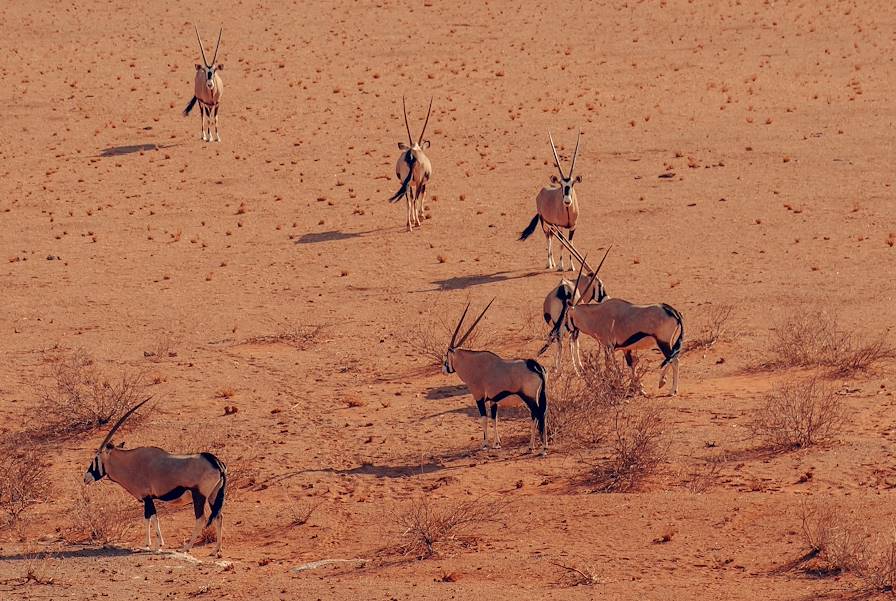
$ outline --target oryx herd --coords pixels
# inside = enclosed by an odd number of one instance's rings
[[[544,318],[549,328],[540,356],[554,343],[557,349],[555,368],[561,368],[564,337],[568,334],[571,365],[577,374],[583,369],[578,340],[583,332],[603,346],[622,353],[633,374],[637,360],[633,351],[655,347],[663,354],[660,388],[665,384],[668,367],[673,369],[672,395],[678,394],[680,356],[684,335],[683,318],[677,310],[664,303],[644,305],[610,297],[598,274],[609,250],[594,270],[572,242],[578,222],[580,208],[574,186],[583,180],[575,171],[582,133],[578,134],[568,173],[564,173],[552,135],[548,135],[557,172],[535,197],[536,214],[518,238],[525,241],[540,224],[547,241],[547,269],[574,270],[574,260],[580,265],[575,281],[563,279],[543,298]],[[147,399],[130,409],[115,424],[98,449],[83,479],[88,484],[107,476],[144,503],[148,548],[159,549],[164,543],[153,501],[178,499],[189,490],[192,496],[196,521],[191,537],[184,548],[188,551],[204,526],[216,525],[216,553],[220,553],[227,472],[223,463],[212,454],[174,455],[153,446],[126,450],[111,443],[112,436]],[[443,372],[459,375],[476,402],[483,429],[483,449],[489,446],[489,411],[494,432],[493,448],[501,448],[497,424],[498,403],[506,397],[517,396],[525,403],[531,415],[530,448],[534,453],[538,438],[543,455],[547,448],[548,372],[536,359],[507,360],[488,350],[463,348],[491,305],[493,298],[461,336],[460,332],[470,307],[469,302],[457,323],[444,356]],[[408,143],[397,144],[402,153],[395,167],[401,188],[389,199],[391,203],[406,198],[408,232],[422,224],[427,187],[432,175],[432,164],[424,152],[431,144],[424,136],[432,111],[432,99],[416,142],[412,135],[404,98],[402,104]],[[201,107],[202,141],[221,141],[217,122],[223,87],[217,60],[222,31],[218,36],[212,60],[208,61],[197,29],[202,65],[196,64],[194,95],[182,113],[187,116],[197,101]],[[554,262],[553,241],[560,243],[558,264]],[[152,542],[153,524],[158,544]],[[564,250],[569,262],[564,265]],[[205,517],[206,503],[210,513]]]

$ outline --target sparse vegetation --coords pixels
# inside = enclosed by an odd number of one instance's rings
[[[289,321],[285,321],[277,327],[277,331],[273,334],[253,336],[243,340],[241,344],[284,344],[301,351],[311,348],[317,341],[323,329],[321,325],[298,325]],[[346,271],[343,275],[347,275]]]
[[[482,497],[471,500],[445,503],[442,507],[436,507],[424,496],[396,515],[396,522],[401,530],[397,549],[401,555],[412,555],[419,559],[425,559],[435,556],[440,549],[453,546],[469,546],[476,539],[468,532],[471,527],[482,523],[491,522],[498,518],[505,507],[495,499]]]
[[[638,489],[645,480],[656,473],[660,465],[666,461],[668,452],[669,440],[666,424],[666,412],[664,406],[650,399],[644,398],[614,407],[608,437],[609,454],[605,460],[594,467],[591,477],[603,492],[630,492]]]
[[[718,342],[731,336],[731,323],[734,312],[734,306],[728,304],[712,305],[704,312],[700,330],[698,335],[685,342],[684,352],[688,352],[710,348]]]
[[[289,506],[290,521],[289,525],[293,527],[304,525],[309,521],[315,511],[324,503],[321,499],[313,502],[294,502]]]
[[[399,341],[427,361],[428,368],[440,368],[444,360],[453,329],[459,316],[454,310],[448,310],[444,307],[433,307],[418,320],[408,320],[408,324],[396,335]],[[465,342],[464,347],[473,349],[487,346],[494,336],[487,328],[485,323],[480,323]],[[466,327],[471,325],[468,320]],[[449,325],[450,319],[454,321]],[[460,336],[465,332],[461,331]]]
[[[104,546],[110,546],[128,541],[133,530],[142,519],[141,504],[128,496],[115,485],[96,484],[91,486],[76,484],[77,493],[65,513],[71,518],[71,525],[64,533],[65,541],[74,544],[92,544]]]
[[[37,389],[41,403],[40,411],[43,423],[33,430],[32,435],[36,438],[60,438],[74,436],[101,428],[115,421],[134,405],[144,398],[146,384],[143,372],[124,369],[116,376],[110,376],[99,369],[90,355],[82,349],[69,354],[53,357],[50,363],[50,381]],[[141,410],[128,421],[131,426],[147,413]]]
[[[552,374],[548,381],[551,389],[549,393],[548,424],[551,436],[555,441],[566,442],[581,446],[594,447],[607,437],[610,418],[616,408],[626,400],[635,396],[640,390],[640,378],[646,368],[640,363],[633,380],[630,370],[619,362],[608,348],[603,348],[595,352],[583,352],[582,359],[584,369],[581,376],[575,375],[570,368]]]
[[[770,448],[781,451],[806,447],[831,440],[838,434],[846,420],[846,413],[842,403],[831,390],[816,378],[804,381],[793,381],[785,383],[777,390],[767,395],[761,406],[754,412],[750,425],[751,432]]]
[[[787,316],[774,328],[770,343],[770,351],[774,357],[768,367],[822,367],[827,369],[832,376],[844,377],[870,369],[881,361],[896,358],[896,349],[881,335],[862,342],[855,334],[842,329],[836,316],[821,311],[815,312],[795,312]]]
[[[0,527],[15,524],[20,515],[33,505],[40,502],[47,496],[50,488],[45,455],[39,448],[23,437],[15,445],[0,449],[0,511],[5,516],[0,522]]]
[[[601,579],[597,572],[589,566],[580,566],[570,565],[555,561],[550,561],[550,563],[564,570],[564,580],[563,585],[570,587],[581,586],[592,586],[600,583]]]

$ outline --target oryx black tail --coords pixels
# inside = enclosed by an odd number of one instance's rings
[[[389,198],[389,203],[394,203],[406,194],[414,172],[414,168],[416,161],[415,157],[410,151],[406,151],[404,159],[408,167],[408,174],[403,180],[400,188],[393,196]]]
[[[535,230],[541,218],[539,214],[536,214],[532,219],[527,227],[522,231],[518,240],[522,241],[527,239]]]
[[[547,408],[548,400],[546,391],[547,387],[547,373],[544,367],[539,363],[532,359],[527,359],[526,362],[528,369],[537,374],[541,380],[541,384],[537,402],[537,413],[536,417],[539,431],[543,442],[546,442],[545,435]]]
[[[680,313],[674,308],[666,304],[662,304],[663,309],[672,317],[677,321],[679,332],[679,336],[671,348],[671,352],[668,357],[665,358],[660,367],[664,367],[676,358],[677,358],[681,351],[684,339],[684,332],[683,319]]]
[[[210,526],[212,523],[220,514],[224,503],[227,480],[226,465],[210,453],[201,453],[202,456],[211,463],[214,467],[218,469],[221,475],[221,484],[215,499],[210,500],[211,510],[209,518],[206,527]]]
[[[184,116],[188,116],[196,103],[198,99],[195,95],[191,99],[188,104],[182,112],[183,117]]]

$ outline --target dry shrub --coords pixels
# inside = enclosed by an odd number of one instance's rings
[[[113,377],[102,372],[88,353],[80,349],[71,354],[54,357],[50,364],[50,381],[37,389],[40,399],[40,414],[45,421],[32,432],[36,438],[64,438],[92,431],[114,422],[133,406],[143,399],[146,387],[144,374],[125,369]],[[127,421],[132,427],[147,413],[139,411]]]
[[[734,312],[734,306],[728,304],[712,305],[706,312],[704,316],[702,325],[698,335],[685,343],[685,352],[711,348],[716,343],[731,336],[731,319]]]
[[[797,312],[787,315],[773,330],[769,348],[774,357],[768,366],[775,367],[826,367],[832,376],[843,377],[868,370],[881,361],[896,358],[896,349],[881,335],[869,341],[860,340],[855,334],[842,330],[836,317],[824,312]]]
[[[407,320],[408,325],[401,329],[396,336],[400,342],[427,361],[427,367],[440,368],[444,361],[446,352],[453,332],[461,313],[442,307],[432,307],[428,312],[422,313],[420,319],[411,319]],[[475,348],[488,346],[494,338],[493,333],[487,328],[485,323],[481,322],[463,344],[465,348]],[[462,336],[472,323],[476,316],[467,314],[464,325],[458,335]]]
[[[471,500],[450,502],[436,508],[426,497],[422,497],[396,515],[396,522],[401,530],[396,548],[403,556],[412,555],[419,559],[427,559],[437,554],[440,548],[469,546],[476,540],[469,532],[470,528],[482,523],[493,522],[503,511],[506,507],[492,499],[481,497]]]
[[[803,537],[810,550],[798,563],[805,564],[808,569],[820,574],[837,574],[845,572],[853,573],[863,581],[866,589],[880,591],[896,591],[896,531],[886,535],[869,532],[867,525],[870,521],[844,517],[845,512],[830,505],[811,506],[805,502],[800,507]]]
[[[295,501],[290,505],[289,510],[290,521],[289,525],[293,527],[306,524],[310,519],[315,511],[324,503],[321,499],[314,501],[310,501],[306,503]]]
[[[592,586],[603,582],[598,572],[589,566],[582,566],[570,565],[555,561],[550,561],[551,564],[563,569],[565,578],[563,584],[568,587],[583,586]]]
[[[157,363],[171,357],[176,357],[177,353],[175,349],[177,342],[173,335],[166,333],[158,336],[152,343],[148,349],[143,352],[144,356],[149,360]]]
[[[104,546],[112,546],[128,541],[133,530],[142,519],[142,508],[141,504],[123,492],[117,484],[106,484],[99,483],[89,486],[77,485],[77,495],[65,513],[71,517],[71,525],[64,533],[65,540],[71,544],[92,544]]]
[[[608,435],[609,456],[593,468],[591,476],[603,492],[630,492],[638,489],[646,479],[655,474],[667,458],[669,443],[665,406],[650,399],[644,398],[617,406],[613,409]]]
[[[253,336],[242,341],[242,344],[273,344],[277,343],[287,345],[301,351],[311,348],[317,341],[323,329],[321,325],[299,324],[295,324],[288,320],[277,325],[277,331],[273,334]]]
[[[640,392],[640,379],[646,368],[640,363],[633,378],[630,370],[618,361],[610,349],[603,347],[595,352],[582,353],[583,372],[580,376],[567,369],[552,374],[548,381],[549,388],[548,424],[552,438],[557,441],[588,447],[597,445],[606,438],[608,425],[614,409]]]
[[[0,511],[6,516],[0,523],[0,527],[14,524],[20,515],[31,506],[45,499],[50,490],[49,480],[45,453],[36,446],[22,438],[16,445],[0,449]]]
[[[831,440],[837,435],[847,419],[843,404],[830,389],[815,378],[804,381],[792,381],[783,384],[778,391],[767,395],[762,405],[754,412],[750,425],[751,432],[770,448],[781,451],[806,447]]]
[[[725,453],[721,453],[712,456],[706,459],[689,473],[684,483],[685,488],[690,492],[696,494],[702,494],[713,488],[718,482],[721,476],[722,468],[727,459]]]

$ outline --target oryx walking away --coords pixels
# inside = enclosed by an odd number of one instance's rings
[[[579,212],[579,206],[574,188],[575,184],[582,182],[582,177],[573,175],[578,152],[581,133],[578,135],[575,149],[572,156],[569,174],[564,174],[551,134],[549,132],[549,138],[556,166],[560,175],[559,179],[556,175],[551,176],[551,182],[555,186],[542,188],[536,198],[536,214],[525,229],[521,233],[519,240],[525,240],[533,233],[540,222],[547,242],[547,270],[555,267],[552,249],[552,235],[550,226],[567,229],[569,241],[573,239]],[[563,271],[563,252],[561,248],[558,271]],[[568,270],[573,270],[572,258],[570,257]]]
[[[668,304],[637,305],[621,299],[610,298],[598,276],[595,272],[590,279],[589,285],[597,285],[597,303],[583,304],[571,298],[566,300],[565,309],[561,318],[551,332],[539,355],[561,337],[561,327],[570,332],[573,367],[579,374],[582,369],[578,336],[583,332],[604,345],[623,352],[627,363],[634,376],[637,360],[632,351],[656,347],[664,356],[659,384],[660,389],[666,384],[666,374],[670,364],[673,369],[672,395],[677,395],[679,379],[679,357],[684,338],[683,318],[679,312]],[[582,272],[581,267],[574,288],[579,289]],[[569,242],[568,250],[576,256],[581,256]]]
[[[506,360],[489,351],[477,351],[460,348],[467,339],[493,302],[494,298],[486,307],[462,337],[458,341],[457,337],[470,305],[468,303],[453,333],[443,364],[443,371],[447,374],[456,372],[475,399],[481,418],[483,430],[483,449],[488,448],[488,418],[486,414],[486,403],[490,405],[491,416],[494,423],[495,448],[501,448],[497,425],[497,405],[500,400],[515,394],[524,401],[531,413],[530,439],[530,451],[535,451],[535,430],[539,433],[542,445],[542,455],[546,454],[547,446],[546,424],[547,406],[547,375],[543,366],[533,359],[519,360]]]
[[[410,131],[404,96],[402,102],[405,123],[408,136],[408,144],[398,143],[399,149],[403,151],[396,164],[396,175],[401,182],[401,187],[389,200],[394,203],[404,196],[407,203],[407,228],[410,232],[414,225],[420,226],[424,215],[424,203],[426,196],[426,187],[432,175],[432,167],[429,159],[422,150],[430,147],[430,141],[423,139],[431,112],[432,104],[432,98],[430,102],[428,112],[417,142],[414,142]]]
[[[217,55],[223,29],[220,30],[211,64],[206,59],[203,46],[198,30],[194,25],[201,53],[203,64],[195,64],[196,72],[194,84],[194,95],[183,111],[183,116],[188,116],[198,100],[200,106],[201,128],[201,136],[204,141],[213,141],[211,129],[212,123],[214,123],[215,131],[214,141],[221,142],[218,124],[218,112],[223,89],[223,83],[219,72],[223,69],[223,64],[216,64]]]
[[[191,492],[196,520],[192,534],[182,550],[188,553],[201,530],[214,522],[216,533],[215,555],[220,555],[223,521],[222,510],[225,496],[227,477],[225,465],[210,452],[190,455],[174,455],[156,447],[142,447],[126,450],[115,446],[109,441],[130,415],[150,399],[148,398],[132,408],[115,424],[98,449],[84,476],[84,483],[89,484],[107,476],[144,504],[144,516],[147,526],[147,545],[150,549],[157,550],[165,545],[154,504],[155,499],[166,501],[178,499],[187,491]],[[151,534],[153,520],[158,540],[158,546],[153,546]],[[206,502],[211,510],[208,519],[204,519]]]

